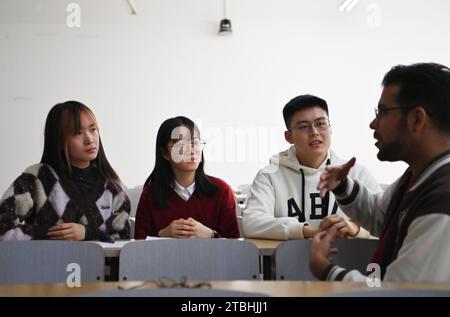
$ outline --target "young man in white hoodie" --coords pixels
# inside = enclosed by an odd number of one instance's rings
[[[354,237],[365,238],[369,237],[369,233],[347,217],[339,208],[332,193],[328,193],[322,200],[319,192],[316,188],[321,174],[327,165],[345,162],[336,156],[330,148],[331,140],[331,128],[329,120],[327,103],[323,99],[310,95],[301,95],[291,100],[283,109],[283,115],[286,126],[285,137],[286,141],[292,145],[289,149],[273,156],[270,160],[270,164],[258,172],[251,187],[247,207],[243,212],[242,226],[244,237],[280,240],[299,239],[311,238],[316,233],[327,229],[333,225],[338,228],[338,234],[342,237]],[[349,175],[352,179],[357,179],[374,192],[381,190],[377,182],[363,166],[357,165],[351,171]]]

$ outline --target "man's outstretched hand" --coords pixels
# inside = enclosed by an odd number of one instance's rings
[[[313,239],[310,253],[310,257],[309,261],[310,269],[313,275],[319,279],[322,277],[325,271],[332,262],[330,258],[333,254],[337,253],[337,249],[331,247],[331,243],[335,240],[337,233],[337,226],[332,226],[329,230],[320,232],[315,235]]]
[[[324,171],[320,177],[319,182],[317,188],[319,190],[321,198],[325,196],[327,192],[336,189],[341,182],[348,174],[350,169],[355,165],[356,159],[354,157],[346,163],[341,165],[333,166],[327,166]]]

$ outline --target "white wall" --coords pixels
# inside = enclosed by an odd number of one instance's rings
[[[56,103],[70,99],[80,100],[92,107],[101,125],[102,138],[110,161],[129,187],[143,182],[153,167],[156,131],[163,120],[171,116],[185,115],[199,122],[208,145],[205,150],[208,173],[225,179],[234,186],[251,182],[258,169],[265,165],[270,155],[286,147],[283,137],[282,106],[294,96],[306,93],[318,94],[329,102],[334,136],[334,149],[344,157],[354,155],[374,173],[380,182],[389,183],[401,174],[406,165],[378,162],[371,132],[368,127],[380,94],[380,82],[384,73],[395,64],[428,61],[450,64],[449,44],[450,32],[450,0],[384,0],[374,1],[362,0],[350,13],[339,13],[337,9],[343,0],[230,0],[230,12],[234,33],[229,37],[217,36],[218,25],[222,14],[222,0],[134,0],[139,12],[138,16],[131,16],[126,0],[80,0],[74,1],[52,0],[0,0],[0,140],[2,148],[0,175],[0,191],[4,190],[26,166],[39,161],[42,152],[44,120],[50,107]],[[71,1],[81,5],[81,28],[68,28],[66,7]],[[376,9],[368,9],[374,2],[381,11],[379,27],[370,27]],[[249,134],[256,133],[253,142],[245,142],[245,136],[234,138],[239,129],[246,129]],[[241,146],[250,151],[242,157],[235,157]]]

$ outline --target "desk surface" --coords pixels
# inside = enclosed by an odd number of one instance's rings
[[[254,239],[247,238],[243,238],[244,241],[252,243],[256,245],[259,251],[259,255],[262,256],[273,256],[278,245],[279,245],[285,241],[275,240]]]
[[[273,256],[275,251],[276,247],[284,241],[274,240],[252,239],[239,239],[241,240],[255,244],[258,248],[260,256]],[[130,240],[125,240],[117,241],[114,243],[110,243],[93,241],[90,243],[95,243],[101,245],[104,251],[105,257],[119,257],[120,251],[124,245],[130,242],[135,241],[143,241],[141,240],[136,240],[132,239]]]
[[[213,289],[219,289],[262,293],[274,297],[295,297],[328,296],[334,293],[356,290],[370,290],[365,283],[331,282],[309,281],[308,282],[302,281],[212,281],[210,283]],[[0,285],[0,296],[36,296],[41,297],[64,296],[71,296],[83,293],[102,291],[107,291],[118,290],[119,285],[124,288],[128,288],[137,286],[141,286],[140,288],[152,288],[156,287],[154,283],[149,282],[142,286],[144,282],[99,282],[95,283],[85,283],[79,288],[68,288],[64,283],[50,284],[32,284],[10,285]],[[421,289],[444,290],[450,291],[450,284],[403,284],[383,283],[383,289]]]

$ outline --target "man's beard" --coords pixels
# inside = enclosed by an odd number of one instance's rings
[[[397,135],[395,140],[388,144],[383,144],[383,147],[378,152],[377,156],[380,161],[388,161],[393,162],[402,160],[402,153],[404,153],[405,143],[401,141],[406,139],[405,133],[407,125],[406,119],[403,115],[399,123]]]
[[[380,161],[388,161],[392,162],[401,160],[401,154],[403,151],[404,143],[399,140],[397,140],[389,144],[384,144],[382,148],[378,152],[377,156]]]

